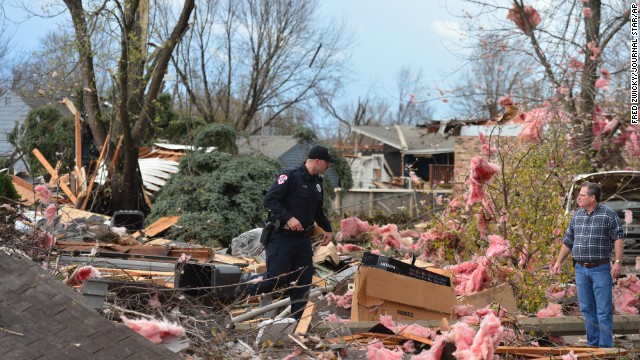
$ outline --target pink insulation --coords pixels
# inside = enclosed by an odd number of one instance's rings
[[[340,225],[341,232],[343,237],[352,237],[357,236],[362,233],[370,231],[370,226],[368,222],[364,222],[359,219],[355,217],[352,217],[341,220]]]
[[[429,350],[423,351],[419,354],[411,357],[411,360],[440,360],[442,356],[443,349],[446,344],[444,336],[440,335],[435,339],[433,344]]]
[[[625,215],[624,218],[624,222],[627,226],[628,225],[632,224],[633,220],[633,214],[631,210],[625,209],[623,211]]]
[[[551,285],[547,292],[547,297],[553,301],[557,301],[566,298],[571,298],[577,295],[577,291],[576,286],[572,284],[564,285],[558,283]]]
[[[101,278],[101,274],[97,269],[90,265],[85,265],[87,266],[78,267],[69,278],[65,280],[65,284],[72,286],[82,285],[83,282],[90,278]]]
[[[546,308],[539,311],[538,312],[536,316],[539,318],[544,318],[561,317],[563,316],[561,304],[551,303],[549,303]]]
[[[515,4],[508,12],[507,19],[512,21],[523,33],[528,34],[541,22],[541,18],[538,12],[532,7],[527,5],[523,7],[524,17],[521,15],[520,11]]]
[[[435,332],[429,328],[428,328],[415,324],[406,325],[393,321],[392,316],[388,315],[380,315],[380,323],[386,327],[390,330],[397,334],[401,332],[407,334],[416,336],[424,338],[433,339],[435,336]]]
[[[39,202],[44,205],[49,205],[50,201],[51,193],[48,188],[44,185],[39,185],[34,188],[34,189],[36,197]]]
[[[283,360],[292,360],[302,355],[303,351],[303,349],[299,346],[295,348],[294,351],[282,359]]]
[[[498,151],[497,150],[497,149],[490,146],[490,145],[485,137],[483,133],[479,133],[479,138],[481,142],[481,151],[482,155],[487,156],[489,156]],[[509,99],[510,103],[512,99]],[[509,106],[514,104],[512,104],[511,102]],[[500,105],[502,106],[506,106],[508,105]],[[502,100],[504,97],[500,99]]]
[[[487,360],[492,359],[495,351],[504,337],[504,330],[499,319],[491,313],[482,320],[478,331],[475,335],[472,343],[469,349],[460,350],[459,348],[453,355],[458,359],[463,360]]]
[[[448,343],[453,343],[458,351],[462,351],[470,349],[473,342],[474,337],[476,333],[474,329],[467,324],[462,322],[458,322],[451,326],[451,331],[445,334],[445,338]]]
[[[617,282],[617,286],[627,288],[632,292],[640,294],[640,280],[636,275],[632,274],[625,277],[619,278]]]
[[[614,313],[622,315],[639,315],[638,307],[640,304],[637,294],[627,288],[615,285],[613,292],[614,308]]]
[[[367,347],[367,360],[402,360],[404,353],[401,349],[393,350],[386,349],[380,341],[375,341],[370,343]]]
[[[347,252],[362,251],[366,250],[362,247],[357,245],[351,244],[338,244],[336,247],[338,252]]]
[[[165,320],[161,321],[142,319],[135,320],[129,319],[124,316],[120,316],[125,325],[154,343],[157,344],[174,337],[183,337],[185,334],[185,330],[182,326],[169,322]]]
[[[470,189],[469,196],[466,203],[469,206],[477,202],[484,200],[484,184],[492,178],[497,173],[501,171],[499,166],[488,162],[487,160],[480,156],[476,156],[471,159],[470,164],[469,182],[471,187]]]
[[[521,129],[519,136],[522,140],[534,143],[537,143],[541,138],[542,129],[543,123],[541,119],[535,118],[529,118],[529,120],[523,123]]]
[[[489,235],[487,239],[491,242],[486,252],[486,257],[491,258],[497,256],[510,256],[512,252],[510,248],[510,243],[499,235]]]
[[[338,306],[343,308],[348,309],[352,307],[353,295],[354,291],[353,290],[349,290],[343,295],[336,295],[333,293],[328,293],[325,297],[328,303],[330,304],[334,303]]]
[[[420,234],[416,231],[411,229],[407,229],[399,232],[400,237],[406,238],[404,237],[419,238],[420,236]]]

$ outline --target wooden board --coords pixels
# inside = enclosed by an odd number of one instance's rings
[[[294,332],[298,334],[306,334],[310,324],[313,317],[313,313],[315,312],[315,303],[311,301],[308,301],[302,315]]]
[[[135,239],[143,234],[148,238],[153,237],[177,223],[181,216],[172,216],[170,217],[164,217],[160,218],[153,223],[147,227],[141,232],[137,232],[132,235]]]
[[[100,217],[105,221],[110,219],[110,217],[105,215],[99,214],[81,210],[70,206],[64,206],[59,209],[60,219],[61,222],[68,222],[74,219],[79,218],[88,218],[96,215]]]
[[[35,204],[36,198],[35,200],[34,186],[26,181],[14,175],[10,175],[14,186],[16,190],[21,197],[25,204],[29,206]]]
[[[50,174],[51,174],[52,178],[58,180],[59,176],[56,170],[52,168],[48,161],[44,157],[38,149],[34,148],[32,152]],[[72,192],[70,188],[63,182],[59,182],[59,185],[72,202],[74,203],[77,201],[76,197]]]
[[[197,260],[202,263],[207,263],[214,256],[213,252],[211,248],[186,248],[172,247],[168,255],[172,257],[180,257],[184,253],[191,256],[193,260]]]

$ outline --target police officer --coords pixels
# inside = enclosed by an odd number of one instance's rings
[[[292,316],[298,321],[306,304],[314,271],[312,258],[313,254],[311,240],[314,228],[314,220],[325,232],[320,245],[330,244],[332,237],[332,228],[323,209],[323,180],[322,176],[334,161],[325,147],[315,146],[309,150],[306,162],[297,167],[286,170],[279,175],[264,197],[264,203],[271,212],[270,221],[278,220],[281,225],[271,236],[266,247],[266,258],[267,272],[262,276],[265,280],[248,289],[252,294],[270,292],[280,285],[291,286],[289,292]]]

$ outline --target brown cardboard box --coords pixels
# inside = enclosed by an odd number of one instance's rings
[[[438,320],[444,317],[451,318],[452,308],[455,303],[455,294],[452,287],[439,285],[418,279],[366,266],[360,266],[355,276],[355,286],[351,316],[351,321],[378,321],[380,315],[391,315],[394,320]]]
[[[493,302],[497,303],[507,310],[508,313],[513,314],[518,314],[517,302],[514,296],[510,285],[505,283],[497,286],[471,295],[461,296],[458,300],[460,304],[468,304],[473,306],[477,309],[485,307]]]

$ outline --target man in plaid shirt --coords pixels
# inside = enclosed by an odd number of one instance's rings
[[[584,182],[578,195],[577,202],[580,207],[573,215],[568,226],[559,255],[555,263],[551,268],[552,274],[558,274],[565,258],[571,253],[575,262],[575,275],[580,308],[585,318],[587,339],[588,345],[603,348],[613,348],[613,301],[612,296],[613,278],[617,279],[621,272],[621,263],[624,249],[623,230],[618,216],[615,211],[599,203],[602,191],[598,184],[590,182]],[[615,260],[612,267],[610,260],[610,254],[615,248]]]

